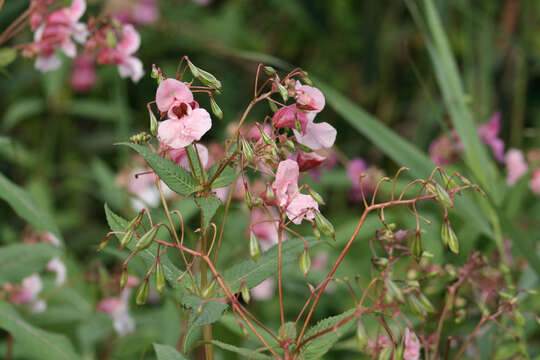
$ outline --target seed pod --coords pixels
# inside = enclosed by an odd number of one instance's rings
[[[112,30],[110,30],[106,32],[106,39],[107,45],[111,48],[115,48],[117,44],[118,40],[115,34]]]
[[[156,79],[159,77],[159,72],[155,64],[152,65],[151,78]]]
[[[279,92],[284,102],[286,102],[288,98],[288,91],[284,86],[277,82],[276,82]]]
[[[121,277],[120,284],[121,289],[125,288],[126,284],[127,284],[128,276],[127,271],[124,270],[122,273]]]
[[[199,68],[196,69],[199,73],[199,80],[209,87],[212,87],[216,89],[221,90],[222,86],[221,82],[212,74]]]
[[[155,226],[152,228],[139,239],[136,245],[136,251],[140,251],[144,250],[149,247],[155,238],[157,234],[159,227]]]
[[[98,247],[98,251],[102,251],[106,246],[108,242],[108,240],[103,240],[105,241],[102,241]]]
[[[385,285],[387,290],[388,295],[393,299],[398,301],[399,302],[404,304],[405,300],[400,288],[389,278],[388,277],[385,281]]]
[[[251,195],[248,190],[247,192],[246,190],[245,195],[245,201],[248,207],[251,209],[252,205],[252,200]]]
[[[250,231],[250,236],[249,249],[251,258],[256,262],[260,256],[261,252],[260,245],[258,238],[256,236],[253,231]]]
[[[215,283],[216,283],[215,279],[211,281],[202,292],[201,294],[203,298],[209,298],[213,296],[215,288]]]
[[[264,66],[263,69],[266,75],[271,76],[275,74],[276,72],[276,71],[273,67],[269,66]]]
[[[413,313],[414,314],[420,317],[424,317],[427,315],[427,311],[423,305],[414,294],[410,293],[408,297],[409,303],[410,308]]]
[[[411,243],[410,250],[411,254],[412,254],[416,262],[419,262],[421,259],[423,251],[423,249],[420,232],[417,232]]]
[[[360,351],[364,351],[367,347],[369,338],[366,330],[363,324],[359,319],[357,323],[356,340],[357,340]]]
[[[457,254],[459,253],[459,242],[456,235],[451,226],[449,222],[445,225],[447,225],[448,231],[448,246],[453,253]]]
[[[248,141],[244,138],[241,138],[241,144],[244,155],[249,163],[253,163],[254,159],[254,153],[252,148]]]
[[[211,107],[212,111],[216,117],[218,117],[221,121],[223,118],[223,113],[222,111],[216,102],[213,97],[210,97]]]
[[[190,70],[190,71],[195,78],[199,78],[200,75],[199,70],[191,61],[187,60],[188,66]]]
[[[313,233],[315,238],[319,241],[321,239],[321,235],[319,229],[318,231],[317,227],[313,227]]]
[[[135,223],[140,221],[142,217],[142,213],[139,213],[136,217],[131,220],[125,228],[124,231],[126,232],[132,228],[135,224]]]
[[[446,172],[442,171],[441,176],[443,180],[444,184],[447,189],[451,190],[457,187],[457,184],[450,178]]]
[[[307,72],[303,72],[305,73],[301,76],[302,81],[306,84],[310,86],[313,86],[313,82],[311,80],[307,75]]]
[[[140,285],[136,298],[136,303],[138,306],[143,305],[145,304],[148,297],[149,291],[149,284],[147,279]]]
[[[132,228],[125,233],[120,242],[121,249],[127,246],[132,240],[134,236],[134,231]]]
[[[302,127],[299,120],[297,116],[295,116],[295,123],[294,121],[295,128],[297,131],[301,133],[302,131]]]
[[[272,112],[275,113],[278,109],[277,105],[272,101],[268,100],[269,106]]]
[[[271,203],[272,202],[275,200],[275,194],[272,188],[269,184],[267,184],[265,193],[265,197],[266,201]]]
[[[250,292],[245,281],[245,279],[242,283],[240,290],[242,297],[246,304],[248,304],[250,301]]]
[[[419,301],[421,302],[425,309],[428,313],[434,313],[435,310],[432,304],[428,298],[421,292],[420,291],[418,295],[419,297]]]
[[[442,226],[441,231],[441,239],[443,244],[445,248],[448,248],[449,236],[450,238],[449,232],[449,228],[447,222],[445,221]]]
[[[264,142],[268,145],[274,145],[274,142],[270,136],[266,133],[262,127],[258,127],[259,131]]]
[[[313,152],[313,150],[307,146],[304,145],[299,143],[296,143],[296,147],[297,147],[301,150],[307,153],[309,153]]]
[[[390,360],[392,356],[393,348],[391,345],[388,345],[383,348],[379,354],[378,360]]]
[[[156,118],[153,112],[149,109],[150,123],[150,132],[153,137],[157,136],[158,130],[158,123]]]
[[[321,195],[315,191],[311,188],[308,188],[308,191],[311,197],[320,205],[325,205],[325,203]]]
[[[372,259],[371,260],[373,265],[380,271],[384,270],[388,264],[388,259],[384,257],[372,257]]]
[[[165,285],[165,278],[163,269],[162,264],[158,262],[156,265],[155,274],[155,282],[156,288],[159,293],[162,293],[163,290]]]
[[[320,212],[316,212],[315,217],[315,223],[318,229],[324,234],[332,238],[334,238],[335,234],[334,228],[333,226]]]
[[[445,207],[449,207],[452,208],[453,206],[453,201],[448,193],[440,184],[436,183],[435,186],[437,196],[436,200],[437,200],[442,203]]]
[[[299,265],[300,269],[304,275],[305,276],[307,276],[310,270],[311,264],[311,260],[309,254],[308,249],[304,249],[302,253],[299,258]]]
[[[256,199],[253,199],[252,203],[252,207],[257,207],[262,205],[263,203],[263,202],[262,198],[258,197],[254,198]]]
[[[285,146],[292,152],[295,152],[296,150],[294,142],[290,141],[292,140],[288,140],[285,142]]]

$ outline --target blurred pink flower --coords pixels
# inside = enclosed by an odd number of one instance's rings
[[[135,329],[135,322],[133,318],[129,314],[127,301],[121,297],[112,297],[101,300],[97,307],[98,310],[107,314],[112,318],[113,322],[113,326],[115,330],[120,336],[124,336],[134,331]]]
[[[270,215],[262,208],[256,207],[251,210],[250,219],[251,224],[247,232],[248,237],[250,229],[260,241],[262,251],[265,251],[274,245],[278,243],[278,224],[279,216],[275,210],[271,208],[269,209]]]
[[[277,110],[274,114],[272,118],[272,123],[275,128],[284,128],[286,127],[295,129],[296,125],[297,120],[303,132],[305,132],[308,121],[306,114],[298,109],[296,103],[291,105],[282,107]]]
[[[251,294],[255,300],[257,300],[262,301],[271,299],[274,293],[275,289],[275,280],[272,278],[267,278],[258,285],[254,287],[251,291]]]
[[[304,85],[297,81],[295,86],[296,96],[296,103],[297,107],[303,110],[310,111],[317,113],[323,109],[325,105],[325,100],[324,96],[320,90],[312,86]]]
[[[432,161],[439,166],[443,166],[451,164],[455,162],[459,159],[461,153],[461,149],[460,145],[459,140],[455,134],[451,135],[454,137],[454,142],[446,135],[444,134],[435,139],[429,146],[429,154]]]
[[[299,175],[299,167],[297,162],[289,159],[279,163],[275,179],[272,185],[272,188],[276,195],[277,204],[286,211],[288,217],[294,224],[300,224],[303,219],[314,219],[316,210],[318,212],[318,205],[311,196],[299,193],[298,183]]]
[[[55,272],[56,273],[56,277],[55,282],[56,286],[60,286],[64,284],[66,282],[67,278],[67,270],[65,264],[58,258],[52,258],[54,259],[50,260],[46,267],[47,271]]]
[[[540,195],[540,168],[536,168],[533,172],[529,183],[529,187],[535,195]]]
[[[314,150],[332,147],[335,141],[337,133],[336,129],[326,122],[318,123],[313,122],[316,113],[311,112],[306,114],[308,120],[305,131],[302,134],[293,128],[293,129],[297,142]]]
[[[416,335],[407,328],[405,331],[403,342],[404,340],[404,349],[403,360],[418,360],[420,357],[420,350],[421,346],[419,341]]]
[[[46,309],[46,305],[45,301],[38,299],[38,295],[41,291],[43,287],[42,281],[38,274],[33,274],[23,279],[20,286],[14,287],[14,290],[9,299],[11,303],[21,305],[30,305],[30,310],[36,313],[44,311]]]
[[[347,166],[347,174],[353,185],[350,191],[350,197],[351,201],[362,202],[362,189],[365,196],[371,195],[375,189],[377,183],[384,175],[381,170],[373,166],[367,167],[366,162],[361,158],[355,158],[350,160]],[[362,187],[360,184],[360,178],[361,182]]]
[[[179,148],[177,149],[173,149],[168,152],[174,162],[189,171],[191,170],[190,167],[189,160],[187,152],[185,148]],[[205,146],[200,144],[195,144],[203,168],[207,167],[209,159],[209,154],[208,150]]]
[[[75,59],[71,75],[70,80],[71,85],[76,92],[82,93],[86,92],[90,90],[96,85],[97,79],[95,68],[94,60],[88,55],[83,54],[79,56]]]
[[[245,193],[245,188],[243,183],[239,177],[230,185],[225,187],[217,188],[213,189],[215,196],[224,203],[226,202],[229,194],[229,191],[233,190],[232,199],[237,200],[244,199]]]
[[[507,184],[511,186],[515,184],[527,171],[528,167],[523,154],[520,150],[514,149],[509,149],[505,156],[505,162],[507,169]]]
[[[504,160],[504,143],[498,136],[500,132],[501,122],[501,116],[499,111],[495,112],[487,123],[479,125],[478,128],[478,133],[480,138],[482,142],[491,147],[494,156],[497,161],[502,163]]]

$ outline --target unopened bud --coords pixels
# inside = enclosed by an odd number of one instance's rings
[[[406,302],[400,288],[390,279],[388,277],[385,281],[385,285],[387,290],[388,295],[393,299],[398,301],[398,302],[402,303]]]
[[[288,98],[288,91],[284,86],[277,82],[276,82],[279,92],[284,102],[286,102]]]
[[[295,129],[300,133],[302,133],[302,127],[299,120],[297,116],[295,116],[295,123],[294,121]]]
[[[200,75],[199,70],[191,61],[187,60],[188,66],[190,70],[190,71],[195,78],[199,78]]]
[[[437,196],[436,200],[437,200],[442,203],[445,207],[449,207],[452,208],[453,206],[453,201],[448,193],[440,184],[436,183],[435,186]]]
[[[159,72],[155,64],[153,64],[152,67],[151,74],[151,78],[156,79],[159,77]]]
[[[256,262],[260,256],[261,252],[260,245],[258,238],[256,236],[253,231],[250,231],[250,235],[249,248],[251,258]]]
[[[277,105],[272,101],[270,100],[268,100],[269,106],[272,112],[275,113],[278,109]]]
[[[211,107],[212,111],[216,117],[218,117],[221,121],[223,118],[223,113],[222,111],[216,102],[213,97],[210,97]]]
[[[309,77],[308,78],[307,72],[304,71],[304,72],[301,76],[302,81],[306,84],[310,86],[313,86],[313,83]]]
[[[149,291],[149,284],[147,279],[145,279],[145,281],[140,285],[136,298],[136,303],[138,306],[143,305],[146,303],[148,297]]]
[[[432,304],[428,298],[421,292],[419,292],[419,300],[422,304],[428,313],[433,313],[435,310]]]
[[[156,288],[159,293],[162,293],[163,290],[165,285],[165,278],[163,269],[162,264],[158,262],[156,265],[155,274],[155,282]]]
[[[254,153],[252,148],[248,141],[244,138],[241,138],[241,143],[243,152],[245,157],[248,162],[249,163],[253,163],[254,159]]]
[[[141,220],[142,216],[142,213],[139,213],[136,217],[131,220],[125,228],[124,231],[126,232],[128,231]],[[136,225],[135,228],[133,229],[136,229]]]
[[[216,281],[215,279],[211,281],[203,290],[201,294],[203,298],[209,298],[213,296],[215,288]]]
[[[414,314],[421,317],[425,317],[427,315],[427,311],[423,304],[420,301],[414,294],[410,293],[408,297],[409,303],[410,308],[413,313]]]
[[[251,195],[249,191],[245,191],[245,201],[249,209],[250,208],[251,210],[252,204],[252,200]]]
[[[261,135],[261,137],[266,144],[269,145],[274,145],[274,142],[270,136],[266,133],[262,127],[260,127],[258,128]]]
[[[285,143],[285,145],[291,152],[295,152],[296,150],[295,144],[291,140],[287,140]]]
[[[152,228],[139,239],[136,245],[136,250],[139,251],[145,250],[147,248],[151,245],[157,234],[159,227],[155,226]]]
[[[276,71],[273,67],[269,66],[264,66],[263,69],[266,75],[271,76],[275,74],[276,72]]]
[[[308,191],[311,197],[320,205],[325,205],[324,198],[323,200],[322,196],[311,188],[308,188]]]
[[[275,199],[275,193],[271,186],[268,184],[267,183],[265,194],[265,198],[267,202],[272,203]]]
[[[302,253],[299,258],[299,262],[298,262],[300,269],[304,275],[305,276],[307,276],[310,270],[311,265],[311,261],[307,247]]]
[[[329,237],[333,238],[335,237],[335,233],[334,228],[330,221],[325,218],[320,212],[316,212],[315,217],[315,223],[317,227],[321,232]]]
[[[221,90],[222,86],[221,82],[212,74],[199,68],[196,69],[199,73],[199,80],[209,87],[212,87],[216,89]]]
[[[127,246],[132,240],[134,236],[134,231],[132,228],[125,233],[120,242],[120,247],[123,248]]]
[[[126,284],[127,284],[128,276],[127,271],[124,270],[122,273],[120,281],[120,287],[121,289],[125,288]]]
[[[448,221],[445,221],[441,230],[441,236],[443,244],[448,247],[451,251],[458,255],[459,251],[459,242],[456,235]]]
[[[411,243],[410,250],[410,251],[414,258],[416,262],[420,261],[422,256],[423,250],[422,242],[420,232],[417,232]]]
[[[158,123],[156,118],[153,112],[149,109],[150,121],[150,132],[153,137],[157,136],[158,130]]]
[[[317,241],[320,241],[321,240],[321,236],[320,232],[317,228],[317,227],[314,226],[313,228],[313,232],[314,236],[315,237]]]
[[[242,297],[245,303],[248,304],[250,301],[250,292],[244,279],[242,282],[242,284],[240,290]]]

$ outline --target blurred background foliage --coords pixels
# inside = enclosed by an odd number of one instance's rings
[[[120,79],[115,68],[100,66],[97,85],[88,94],[75,94],[69,83],[72,63],[65,61],[61,69],[44,75],[36,71],[31,60],[19,59],[0,74],[0,172],[27,190],[39,205],[54,216],[68,250],[64,257],[68,264],[69,286],[50,296],[49,311],[28,318],[33,324],[66,334],[88,359],[96,358],[104,348],[115,358],[138,358],[154,342],[175,345],[179,335],[178,308],[172,297],[165,297],[158,304],[134,310],[138,331],[122,339],[112,338],[109,319],[95,313],[95,305],[104,294],[100,284],[107,268],[117,270],[125,254],[108,249],[105,256],[94,251],[108,230],[102,206],[107,201],[113,210],[128,217],[133,215],[127,195],[115,182],[115,173],[130,165],[132,154],[112,144],[148,128],[146,103],[154,99],[156,82],[148,76],[153,62],[163,68],[168,76],[174,76],[179,59],[187,54],[194,63],[218,76],[223,83],[224,92],[217,100],[225,115],[223,122],[216,119],[204,141],[224,140],[228,123],[238,120],[251,96],[257,62],[264,61],[280,66],[300,66],[327,88],[346,98],[425,153],[432,140],[452,127],[426,43],[430,35],[414,21],[405,1],[239,0],[217,0],[204,7],[189,1],[164,0],[160,2],[160,18],[157,23],[139,28],[143,40],[139,53],[147,75],[137,84]],[[539,148],[540,100],[540,2],[529,0],[488,1],[454,0],[435,1],[463,80],[464,94],[475,124],[485,123],[496,110],[502,111],[502,136],[507,148]],[[348,120],[340,113],[349,109],[327,96],[327,107],[320,117],[338,129],[337,148],[347,158],[362,157],[391,175],[401,166],[411,166],[387,155],[396,144],[376,132],[360,132],[354,122],[363,121],[363,113],[350,112]],[[363,208],[348,201],[349,181],[342,166],[325,173],[320,181],[307,180],[329,200],[325,212],[337,228],[337,242],[318,247],[333,261],[354,227]],[[459,257],[447,253],[439,242],[441,216],[435,207],[424,206],[421,213],[435,223],[427,227],[425,246],[439,262],[462,263],[471,249],[481,249],[490,255],[497,246],[474,225],[455,214],[450,214],[463,249]],[[501,186],[493,188],[501,196],[498,206],[508,212],[498,214],[527,233],[527,241],[538,241],[540,204],[522,181],[511,191]],[[370,217],[352,252],[338,272],[338,277],[359,275],[364,286],[370,277],[370,255],[366,244],[380,224]],[[246,208],[234,205],[226,233],[221,264],[224,268],[234,258],[247,256]],[[0,242],[5,245],[19,242],[27,224],[2,203],[0,209]],[[308,291],[296,266],[288,269],[286,286],[288,317],[293,317]],[[316,319],[340,313],[354,305],[346,289],[338,285],[339,296],[324,297],[316,313]],[[216,326],[216,337],[224,342],[241,343],[241,337],[230,314]],[[277,330],[279,308],[276,300],[253,304],[255,313]],[[23,0],[7,1],[0,13],[0,29],[6,27],[30,2]],[[415,226],[405,210],[396,210],[386,215],[404,228]],[[250,114],[249,121],[261,121],[270,109],[262,103]],[[533,288],[538,279],[530,270],[515,280]],[[344,349],[327,358],[356,359],[359,354]],[[88,14],[99,14],[103,1],[88,0]],[[308,282],[320,282],[326,273],[322,270],[310,273]],[[538,339],[538,328],[527,326],[527,337]],[[527,311],[540,312],[539,300],[529,302]],[[471,175],[463,161],[450,168]],[[539,354],[540,342],[531,343],[530,354]],[[451,331],[464,332],[472,324],[468,323]],[[16,41],[29,40],[31,35],[23,32]],[[219,353],[220,358],[234,358],[230,353]],[[499,177],[503,178],[504,168],[499,166]],[[143,276],[144,267],[133,271]],[[189,218],[190,207],[184,204],[186,213]],[[96,343],[106,344],[96,351]]]

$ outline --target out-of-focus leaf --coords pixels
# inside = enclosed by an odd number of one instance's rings
[[[212,343],[222,349],[225,350],[236,353],[247,359],[262,360],[269,360],[273,359],[272,357],[264,354],[259,353],[255,350],[245,348],[241,348],[230,344],[227,344],[217,340],[213,340]]]
[[[22,279],[32,274],[43,270],[48,262],[53,258],[59,255],[60,249],[52,244],[40,243],[36,244],[16,244],[0,247],[0,285],[7,282],[17,283]]]
[[[24,349],[23,352],[32,358],[37,360],[41,359],[46,360],[52,359],[63,360],[75,360],[80,358],[67,338],[63,335],[51,333],[35,327],[23,320],[12,306],[6,302],[0,301],[0,327],[7,331],[14,337],[16,344]]]
[[[78,117],[85,117],[94,119],[114,122],[124,115],[120,113],[122,108],[116,104],[92,99],[79,99],[71,102],[68,109],[70,115]]]
[[[130,147],[141,155],[146,160],[149,165],[166,184],[174,191],[182,195],[188,195],[193,193],[200,189],[200,187],[196,182],[191,173],[182,167],[169,160],[163,158],[154,153],[147,147],[131,143],[120,143],[117,145],[124,145]]]
[[[27,192],[13,183],[2,174],[0,172],[0,197],[8,203],[18,215],[38,229],[51,232],[61,240],[61,234],[56,224],[51,216],[37,205]]]
[[[19,124],[23,120],[28,118],[34,116],[41,114],[45,109],[45,103],[44,99],[40,98],[22,98],[12,104],[8,107],[4,116],[3,123],[3,129],[8,130]]]
[[[119,209],[124,203],[126,199],[126,192],[117,185],[114,174],[107,165],[107,164],[98,158],[92,160],[90,166],[94,177],[99,185],[103,198],[109,202],[113,208]]]
[[[17,56],[17,52],[13,48],[3,47],[5,48],[0,48],[0,68],[1,68],[5,67],[11,63],[15,60]]]
[[[186,358],[182,355],[173,347],[169,345],[155,344],[154,342],[153,346],[158,360],[186,360]]]
[[[1,156],[11,162],[24,166],[30,166],[34,163],[35,159],[35,155],[30,151],[22,144],[8,137],[0,136],[0,156]]]
[[[211,221],[217,210],[221,204],[220,200],[214,197],[206,197],[208,198],[200,197],[196,197],[195,202],[202,212],[203,218],[203,228],[206,229]]]

